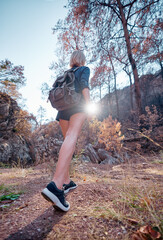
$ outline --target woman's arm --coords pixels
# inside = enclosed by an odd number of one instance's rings
[[[82,91],[82,93],[87,104],[88,103],[90,102],[90,92],[88,88],[84,88]]]

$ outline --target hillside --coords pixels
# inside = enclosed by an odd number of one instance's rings
[[[105,130],[113,134],[109,140],[107,134],[105,137],[106,142],[111,144],[113,150],[106,151],[104,144],[98,142],[98,121],[92,121],[90,126],[86,120],[80,135],[71,168],[71,178],[78,184],[78,188],[68,194],[66,198],[70,203],[70,211],[66,213],[56,211],[49,202],[42,198],[41,191],[52,178],[54,172],[59,150],[62,143],[61,131],[57,122],[52,122],[42,125],[32,132],[22,134],[21,130],[17,128],[17,113],[20,109],[15,101],[5,94],[0,94],[0,181],[0,186],[1,234],[0,239],[13,240],[57,239],[58,240],[82,240],[86,239],[91,240],[95,239],[100,240],[104,239],[109,240],[148,240],[161,239],[161,233],[163,237],[162,216],[162,202],[163,190],[162,186],[163,166],[163,154],[162,150],[163,132],[161,109],[162,100],[154,102],[153,95],[149,98],[144,94],[147,104],[149,99],[157,105],[160,115],[155,111],[149,109],[146,116],[142,116],[142,121],[140,125],[136,124],[127,113],[128,111],[121,115],[127,117],[122,122],[122,130],[120,123],[113,120],[110,115],[107,122],[100,122],[101,125],[105,125]],[[158,98],[161,96],[162,85],[156,85],[161,87],[152,88]],[[154,78],[145,78],[151,82],[150,88],[153,81],[160,84],[160,74]],[[121,107],[127,107],[121,98]],[[116,151],[116,143],[119,143],[120,149]],[[124,89],[120,93],[126,92],[128,97],[128,90]],[[122,148],[118,138],[122,138]],[[125,100],[128,101],[126,96]]]
[[[21,110],[16,101],[7,95],[0,92],[0,164],[13,165],[11,164],[20,163],[23,165],[29,165],[34,162],[41,163],[39,162],[53,158],[57,159],[57,156],[62,140],[60,129],[56,121],[54,122],[50,122],[39,127],[33,133],[28,129],[28,125],[32,124],[28,120],[30,116],[25,116],[27,120],[20,126],[17,125],[25,118],[18,114]],[[143,119],[144,123],[138,126],[137,122],[135,122],[135,118],[137,118],[137,114],[131,110],[130,101],[130,88],[127,87],[118,91],[119,106],[120,114],[120,118],[119,120],[122,124],[122,132],[125,137],[124,141],[130,148],[131,142],[136,146],[141,139],[139,143],[143,149],[151,151],[159,150],[162,148],[157,148],[146,140],[145,142],[141,135],[136,133],[137,130],[142,130],[142,128],[150,128],[151,133],[150,136],[153,140],[162,145],[163,123],[162,113],[163,105],[163,92],[161,72],[152,75],[145,75],[140,78],[142,100],[143,106],[155,104],[157,113],[155,114],[151,107],[147,118]],[[100,116],[102,118],[107,117],[112,114],[113,119],[117,117],[116,113],[115,98],[115,93],[105,96],[101,101],[101,109],[103,110]],[[87,140],[81,144],[81,149],[88,145],[89,141],[89,135]],[[89,132],[89,126],[87,126],[81,135],[86,136]],[[133,128],[135,132],[129,132],[127,128]],[[133,98],[134,103],[134,94],[132,86]],[[130,150],[135,151],[135,147]],[[111,101],[112,105],[109,105]],[[79,142],[82,142],[82,138]]]

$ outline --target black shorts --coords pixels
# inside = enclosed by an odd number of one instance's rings
[[[77,113],[83,112],[83,113],[85,112],[83,104],[82,106],[76,106],[72,108],[66,110],[60,111],[58,111],[58,113],[56,117],[56,120],[59,121],[60,119],[69,121],[71,116]]]

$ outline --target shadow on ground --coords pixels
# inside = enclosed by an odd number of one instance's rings
[[[5,240],[26,240],[37,239],[41,240],[44,239],[53,228],[62,218],[66,213],[65,212],[61,212],[54,209],[52,205],[51,207],[46,210],[43,214],[38,217],[32,222],[18,231],[8,236]]]

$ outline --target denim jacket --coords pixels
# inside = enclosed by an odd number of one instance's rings
[[[82,66],[80,68],[75,71],[75,88],[76,92],[83,92],[81,91],[85,88],[89,88],[89,83],[90,69],[88,67]],[[77,67],[75,66],[71,69],[75,69]]]

